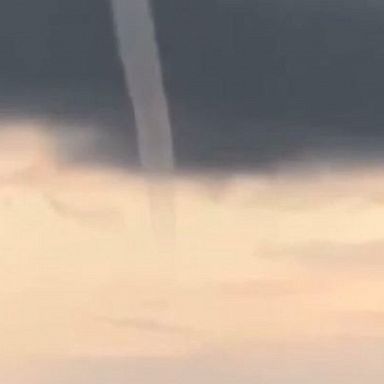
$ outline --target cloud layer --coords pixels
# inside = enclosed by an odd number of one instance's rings
[[[384,268],[383,254],[384,180],[379,168],[320,170],[309,172],[282,172],[271,175],[251,174],[228,178],[221,185],[200,175],[177,176],[172,184],[176,221],[172,250],[163,246],[153,231],[147,182],[141,176],[105,168],[75,166],[64,162],[59,151],[61,139],[51,135],[39,123],[21,122],[2,127],[0,139],[0,303],[3,314],[0,318],[0,375],[10,383],[59,383],[78,384],[111,381],[122,383],[131,379],[146,384],[175,381],[218,383],[248,383],[263,378],[268,384],[287,383],[321,382],[320,378],[348,383],[367,377],[374,383],[382,382],[383,370],[375,363],[383,348],[383,306],[381,298]],[[11,366],[24,365],[23,373]],[[361,361],[361,349],[367,356]]]
[[[384,8],[378,0],[335,0],[331,2],[294,0],[241,0],[163,0],[153,3],[157,31],[173,125],[177,165],[190,169],[259,169],[291,161],[305,162],[309,158],[322,161],[382,162],[384,145],[382,101],[384,96],[383,66]],[[81,158],[95,163],[137,165],[137,149],[132,106],[125,89],[108,0],[36,0],[22,3],[11,0],[2,0],[0,7],[0,49],[3,58],[0,63],[0,80],[3,90],[0,95],[0,115],[50,116],[59,120],[82,121],[82,125],[97,127],[100,137],[96,147]],[[59,126],[58,131],[67,130]]]

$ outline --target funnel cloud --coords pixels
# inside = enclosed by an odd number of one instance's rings
[[[169,172],[174,166],[171,129],[166,97],[162,81],[161,67],[155,37],[154,25],[149,2],[141,0],[126,1],[122,0],[113,0],[112,5],[119,46],[120,55],[124,68],[127,84],[132,100],[138,134],[140,160],[147,171],[158,173]]]

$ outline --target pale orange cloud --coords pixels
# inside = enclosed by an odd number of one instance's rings
[[[284,356],[255,349],[255,345],[275,345],[278,350],[303,344],[308,355],[319,349],[320,356],[328,356],[327,343],[336,345],[334,372],[341,368],[348,379],[342,338],[361,340],[352,344],[352,348],[369,343],[367,350],[375,359],[384,333],[375,316],[360,316],[384,311],[382,296],[382,255],[384,236],[384,207],[379,196],[384,195],[384,179],[380,169],[341,170],[309,176],[284,172],[274,175],[243,175],[226,179],[218,197],[215,182],[204,182],[204,177],[178,175],[171,186],[176,223],[171,252],[161,244],[153,229],[147,181],[139,176],[110,169],[81,167],[64,163],[56,150],[62,140],[50,135],[37,123],[16,123],[0,132],[0,304],[3,314],[0,318],[0,370],[9,383],[24,384],[27,380],[5,368],[10,361],[34,365],[31,361],[57,360],[62,361],[124,359],[154,359],[162,367],[181,367],[188,358],[200,359],[204,350],[215,350],[211,367],[221,366],[224,370],[224,362],[216,363],[218,351],[227,352],[235,365],[237,350],[242,357],[257,354],[257,361],[277,361]],[[310,359],[299,353],[295,359],[302,359],[302,365],[286,357],[286,376],[295,369],[317,373]],[[253,382],[258,378],[257,373],[236,366],[234,375],[243,375]],[[97,381],[91,373],[82,382],[75,373],[64,382],[73,384]],[[280,383],[283,377],[268,371],[269,383]],[[38,368],[36,383],[44,383],[41,372],[49,368]],[[142,383],[154,383],[155,377],[147,378]],[[302,373],[298,380],[305,383],[306,374]]]

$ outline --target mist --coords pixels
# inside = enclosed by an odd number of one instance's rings
[[[17,384],[65,381],[70,384],[96,382],[104,377],[121,383],[134,376],[146,384],[166,382],[170,372],[190,372],[191,381],[211,377],[213,383],[226,372],[236,382],[256,381],[262,371],[266,382],[305,382],[328,366],[325,378],[334,379],[342,373],[344,382],[349,382],[359,366],[360,377],[371,374],[372,382],[380,383],[381,371],[374,363],[382,346],[382,261],[384,231],[382,227],[384,184],[381,168],[319,170],[316,175],[285,170],[274,174],[246,174],[226,177],[226,183],[216,185],[214,178],[206,182],[206,175],[178,175],[175,180],[175,208],[178,218],[175,234],[176,267],[169,258],[159,257],[157,240],[153,232],[146,180],[142,175],[105,167],[90,167],[66,162],[59,153],[63,138],[39,122],[20,121],[2,125],[0,140],[0,223],[1,301],[0,338],[4,347],[0,354],[0,377]],[[168,284],[170,271],[180,276],[178,285]],[[277,362],[283,364],[279,374],[273,368]],[[96,362],[100,370],[86,370]],[[24,366],[24,371],[12,370],[12,366]],[[361,350],[365,350],[366,358],[359,360]]]

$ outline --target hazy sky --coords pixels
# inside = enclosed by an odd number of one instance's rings
[[[380,383],[383,377],[382,358],[384,344],[383,270],[384,230],[381,224],[384,216],[384,183],[381,168],[318,170],[311,173],[285,172],[273,175],[252,175],[229,178],[223,185],[203,178],[179,177],[174,181],[176,228],[171,252],[161,246],[152,230],[146,182],[138,176],[105,168],[92,168],[63,165],[57,151],[61,139],[49,134],[43,123],[20,122],[3,124],[0,139],[0,280],[0,302],[2,313],[0,320],[0,379],[8,384],[78,384],[139,382],[145,384],[177,382],[193,383],[252,383],[258,380],[270,384],[336,381],[340,383]]]
[[[377,0],[161,0],[153,2],[165,82],[170,105],[178,171],[170,185],[151,183],[131,167],[137,164],[137,144],[131,104],[124,86],[108,3],[102,0],[0,0],[0,361],[0,382],[8,384],[173,384],[251,384],[383,383],[384,307],[382,297],[384,265],[384,183],[382,167],[382,131],[384,7]],[[163,188],[171,194],[161,196],[173,205],[173,211],[158,211],[157,219],[171,216],[175,223],[173,233],[154,233],[153,195]]]

